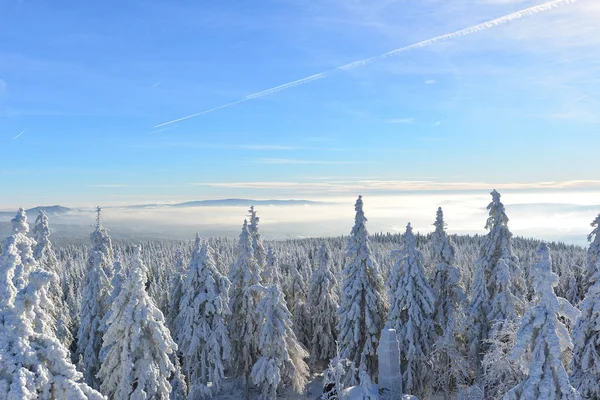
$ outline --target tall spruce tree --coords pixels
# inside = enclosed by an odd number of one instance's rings
[[[404,243],[402,248],[398,253],[399,257],[394,267],[390,278],[388,295],[390,306],[386,327],[396,330],[400,346],[400,356],[403,379],[402,387],[406,392],[421,397],[427,396],[431,372],[428,363],[432,351],[433,333],[433,322],[431,318],[435,300],[425,276],[423,254],[416,248],[416,238],[409,223],[403,238]]]
[[[512,389],[504,396],[505,400],[545,399],[550,400],[573,400],[580,399],[579,393],[571,385],[563,363],[563,352],[572,348],[571,338],[566,327],[559,317],[573,321],[579,316],[579,311],[570,304],[566,299],[557,297],[554,292],[554,288],[558,283],[558,276],[552,270],[552,264],[548,246],[544,242],[538,250],[541,260],[533,269],[532,277],[535,294],[535,306],[528,309],[522,319],[517,335],[517,341],[511,357],[522,359],[527,375],[525,380]]]
[[[49,220],[45,212],[40,209],[33,231],[36,243],[33,249],[33,254],[40,267],[47,271],[54,273],[58,277],[60,277],[61,268],[53,248],[50,238]],[[71,319],[69,309],[66,303],[61,284],[59,279],[52,279],[48,290],[55,307],[56,314],[51,316],[56,322],[55,326],[57,335],[66,348],[70,348],[73,340],[73,335],[71,332]]]
[[[218,271],[211,255],[212,250],[205,241],[202,245],[197,235],[187,275],[183,284],[179,313],[175,321],[176,325],[181,327],[177,338],[183,360],[183,370],[190,384],[188,398],[192,400],[210,397],[221,389],[221,383],[224,377],[225,364],[229,361],[231,352],[226,320],[230,313],[229,306],[229,280]]]
[[[256,308],[260,298],[260,293],[253,288],[260,283],[260,268],[255,258],[247,222],[245,219],[240,236],[238,247],[238,259],[231,269],[230,274],[231,287],[230,294],[230,305],[232,314],[230,324],[230,329],[233,359],[232,366],[234,375],[241,378],[244,389],[244,399],[248,399],[251,382],[250,373],[259,356],[258,351],[258,340],[259,322],[256,317]]]
[[[310,363],[312,368],[316,371],[320,372],[328,366],[329,360],[335,357],[337,351],[336,346],[337,334],[336,327],[338,322],[337,311],[339,299],[336,290],[336,280],[332,270],[330,252],[326,242],[323,240],[317,256],[318,266],[317,270],[312,274],[307,299],[307,307],[310,320],[312,336],[310,344]]]
[[[358,196],[355,206],[355,224],[351,232],[346,253],[346,261],[340,306],[338,310],[339,321],[338,326],[341,356],[359,365],[362,359],[366,361],[367,372],[376,377],[377,365],[376,351],[380,333],[387,315],[387,305],[384,294],[384,286],[378,265],[371,251],[366,225],[367,219],[364,214],[362,196]]]
[[[171,392],[169,379],[175,372],[175,368],[169,357],[178,349],[165,324],[164,316],[146,291],[147,275],[148,271],[142,260],[140,247],[136,245],[128,277],[111,307],[111,312],[103,339],[103,346],[107,348],[106,356],[98,373],[102,391],[111,398],[120,399],[168,399]]]
[[[433,273],[430,279],[430,284],[435,300],[432,317],[434,328],[434,352],[432,356],[432,368],[437,389],[441,390],[447,398],[466,374],[464,347],[458,332],[459,318],[463,317],[460,313],[466,300],[466,296],[460,284],[461,272],[455,265],[455,246],[447,235],[442,208],[439,207],[436,214],[435,229],[432,235],[431,260]]]
[[[572,373],[571,380],[574,387],[578,389],[582,396],[587,399],[596,399],[600,398],[600,258],[596,262],[596,271],[592,276],[592,285],[588,290],[584,300],[581,305],[582,314],[575,324],[573,331],[573,337],[574,347],[571,368]]]
[[[299,394],[303,391],[307,381],[309,370],[304,360],[309,355],[297,340],[292,327],[291,314],[288,309],[283,294],[276,284],[272,284],[267,288],[255,286],[254,290],[262,290],[264,294],[257,306],[257,315],[261,323],[259,335],[259,351],[260,355],[252,369],[252,378],[254,383],[261,388],[260,400],[275,400],[277,396],[277,389],[286,384],[290,386]]]
[[[109,300],[113,290],[111,282],[113,275],[112,265],[114,256],[111,239],[106,230],[102,225],[101,214],[101,208],[97,206],[96,227],[90,236],[91,246],[88,255],[86,269],[85,285],[83,291],[79,325],[77,335],[77,349],[76,354],[86,382],[95,389],[99,389],[100,385],[97,375],[100,368],[100,351],[102,347],[102,336],[105,330],[106,314],[110,308]]]
[[[52,301],[48,288],[51,282],[58,280],[56,275],[39,267],[32,257],[31,241],[24,241],[23,235],[28,229],[25,218],[17,218],[18,229],[14,229],[13,234],[4,242],[0,264],[0,399],[64,399],[83,400],[88,399],[99,400],[104,397],[81,381],[82,376],[71,362],[68,350],[56,337],[54,317],[56,305]],[[26,285],[19,289],[13,281],[16,271],[19,267],[22,273],[19,283]],[[25,213],[20,211],[19,216],[24,217]]]

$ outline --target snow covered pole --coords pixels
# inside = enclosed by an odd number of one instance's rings
[[[402,394],[402,376],[400,366],[400,359],[399,344],[395,329],[383,329],[381,335],[379,345],[377,350],[379,367],[379,379],[378,383],[379,387],[380,399],[385,400],[392,400],[401,398]]]

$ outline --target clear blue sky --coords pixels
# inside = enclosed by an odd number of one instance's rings
[[[535,5],[544,1],[482,0],[394,0],[152,1],[74,1],[0,0],[0,204],[60,203],[67,205],[123,202],[168,201],[214,197],[311,197],[371,190],[375,192],[417,187],[423,189],[479,187],[479,183],[512,186],[557,182],[549,186],[599,187],[597,162],[600,145],[600,6],[598,1],[584,0],[484,31],[395,56],[323,79],[168,126],[166,130],[152,129],[158,124],[237,100],[250,94]],[[596,182],[568,183],[588,179]]]

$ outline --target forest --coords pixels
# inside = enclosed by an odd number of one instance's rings
[[[276,240],[262,240],[258,210],[250,205],[247,216],[240,215],[241,231],[238,238],[197,236],[188,240],[113,240],[103,223],[101,207],[96,208],[96,223],[87,244],[64,241],[53,246],[50,219],[41,209],[31,225],[23,207],[12,220],[12,234],[3,240],[0,258],[0,399],[249,399],[306,398],[331,400],[411,398],[406,393],[420,399],[600,399],[600,214],[591,223],[588,248],[513,236],[500,194],[493,190],[484,235],[455,235],[445,223],[443,209],[432,210],[432,232],[415,233],[409,221],[403,234],[368,233],[368,203],[359,195],[353,212],[348,210],[349,236]]]

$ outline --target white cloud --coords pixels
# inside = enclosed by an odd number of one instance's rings
[[[375,164],[376,162],[345,161],[338,161],[316,160],[297,159],[277,158],[257,158],[252,161],[263,164],[304,164],[308,165],[313,164],[318,165],[322,164],[324,165],[347,164]]]
[[[406,124],[411,124],[415,122],[415,119],[413,118],[395,118],[393,119],[389,119],[385,122],[391,123]]]
[[[509,183],[461,182],[437,182],[425,180],[356,180],[352,181],[344,180],[324,182],[297,182],[287,181],[267,182],[263,181],[251,182],[215,182],[193,183],[193,185],[221,188],[267,190],[292,190],[302,193],[313,193],[322,195],[340,193],[377,193],[435,191],[482,191],[494,189],[503,190],[576,190],[600,189],[600,180],[579,180],[555,182]]]

